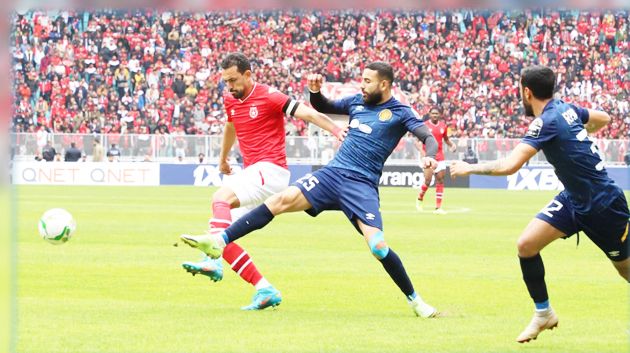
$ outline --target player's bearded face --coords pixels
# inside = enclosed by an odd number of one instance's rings
[[[235,65],[223,71],[222,78],[227,85],[229,91],[235,99],[239,99],[243,98],[245,94],[247,82],[251,76],[251,72],[247,71],[244,73],[239,73]]]
[[[373,105],[377,104],[382,100],[383,94],[381,90],[377,88],[375,90],[371,92],[367,92],[366,90],[362,90],[362,92],[363,98],[365,103],[369,105]]]
[[[360,86],[362,94],[365,104],[372,105],[378,104],[382,99],[383,93],[380,87],[380,81],[377,72],[373,70],[365,69],[363,73],[362,81]]]
[[[532,104],[530,103],[528,98],[523,87],[521,85],[521,97],[526,116],[531,117],[535,117]]]

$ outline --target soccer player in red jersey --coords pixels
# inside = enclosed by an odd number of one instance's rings
[[[429,119],[425,123],[432,133],[438,143],[438,151],[436,157],[439,166],[434,170],[428,168],[424,170],[424,176],[425,180],[421,187],[421,190],[417,198],[416,207],[418,211],[422,211],[422,204],[426,193],[430,185],[435,174],[436,196],[436,207],[434,211],[435,214],[445,214],[446,212],[441,208],[444,191],[444,179],[446,168],[446,164],[443,149],[443,141],[447,144],[451,152],[455,152],[457,146],[448,138],[448,127],[445,122],[441,118],[441,112],[439,108],[435,107],[429,111]],[[424,154],[424,145],[421,153]]]
[[[251,65],[247,57],[241,53],[231,53],[226,56],[221,64],[223,80],[229,89],[229,93],[224,94],[224,104],[228,118],[225,127],[219,161],[219,169],[225,176],[223,186],[212,195],[212,218],[209,222],[210,233],[221,233],[238,218],[262,203],[270,196],[283,190],[288,187],[290,176],[286,160],[284,119],[285,115],[292,116],[314,124],[330,132],[342,142],[346,134],[346,130],[339,127],[328,117],[305,105],[288,97],[274,88],[253,81]],[[251,304],[241,309],[245,310],[258,310],[281,304],[281,294],[260,273],[245,250],[235,243],[231,243],[224,251],[223,258],[238,275],[257,289]],[[193,275],[200,273],[215,281],[221,280],[223,276],[222,262],[205,257],[201,262],[186,262],[181,265]],[[243,158],[244,170],[234,174],[228,162],[228,155],[234,144],[237,138]]]

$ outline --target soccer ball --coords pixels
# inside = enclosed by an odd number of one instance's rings
[[[75,221],[70,213],[64,209],[58,208],[54,208],[45,212],[40,219],[38,227],[41,237],[50,243],[57,245],[67,242],[76,229],[76,225]]]

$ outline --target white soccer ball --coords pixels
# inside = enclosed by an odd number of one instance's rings
[[[38,227],[41,237],[50,243],[57,245],[67,242],[76,229],[76,223],[71,214],[64,209],[58,208],[54,208],[45,212],[40,219]]]

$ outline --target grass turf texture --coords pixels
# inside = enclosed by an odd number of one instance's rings
[[[278,309],[259,312],[241,312],[239,307],[248,304],[254,291],[226,266],[224,281],[215,284],[203,276],[192,277],[180,267],[182,261],[199,259],[200,253],[183,245],[172,247],[181,232],[204,232],[210,211],[211,188],[175,187],[71,187],[27,186],[17,188],[18,265],[18,352],[87,352],[459,352],[623,352],[628,350],[628,287],[596,246],[583,235],[578,249],[574,239],[554,242],[543,253],[551,302],[560,317],[559,329],[543,332],[537,340],[522,346],[513,340],[531,319],[533,307],[522,281],[515,248],[516,239],[531,217],[553,197],[553,192],[514,192],[491,190],[446,189],[444,210],[470,208],[469,212],[439,216],[415,211],[416,190],[401,188],[382,188],[381,198],[386,240],[402,259],[419,294],[448,316],[429,320],[415,317],[402,295],[341,212],[327,212],[314,219],[303,213],[278,216],[268,227],[240,240],[263,274],[282,292],[284,301]],[[45,210],[56,207],[67,208],[77,220],[77,231],[67,245],[53,246],[37,235],[37,221]],[[425,210],[434,206],[434,188],[425,197]]]

